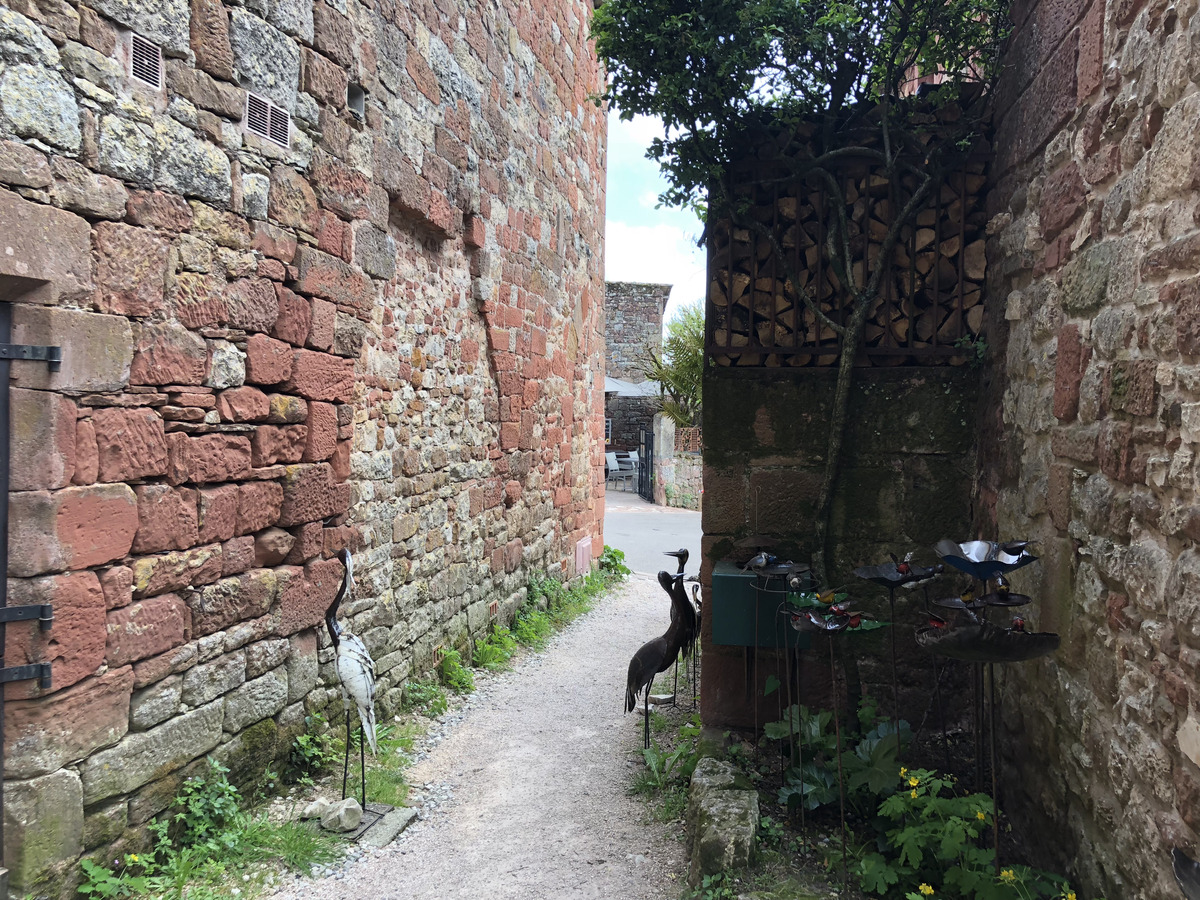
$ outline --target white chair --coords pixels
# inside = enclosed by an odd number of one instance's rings
[[[629,469],[623,461],[619,460],[616,452],[605,452],[606,464],[606,483],[620,483],[626,486],[632,478],[636,477],[636,470]],[[627,486],[622,488],[627,491]]]

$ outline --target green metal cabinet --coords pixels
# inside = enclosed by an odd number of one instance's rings
[[[791,628],[786,617],[779,614],[778,610],[785,597],[785,583],[782,577],[762,579],[732,563],[723,561],[716,564],[712,573],[711,610],[712,642],[718,645],[769,648],[805,648],[809,647],[810,635],[799,634]]]

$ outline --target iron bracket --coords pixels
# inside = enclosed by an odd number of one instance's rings
[[[43,361],[48,363],[50,371],[57,371],[60,367],[62,360],[62,348],[58,346],[48,346],[0,343],[0,359],[9,359]]]
[[[42,631],[50,631],[54,618],[52,604],[36,604],[30,605],[0,607],[0,623],[21,621],[38,620]]]
[[[50,663],[37,663],[25,665],[0,668],[0,683],[30,680],[35,678],[39,679],[41,689],[50,689],[52,685],[52,669]]]

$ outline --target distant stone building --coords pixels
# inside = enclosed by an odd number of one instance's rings
[[[145,828],[210,752],[251,782],[338,693],[320,620],[342,577],[336,550],[351,548],[359,576],[358,601],[342,608],[377,660],[381,714],[398,708],[406,679],[431,667],[437,647],[461,646],[495,617],[511,617],[531,574],[568,576],[602,546],[603,433],[602,334],[605,116],[588,98],[603,89],[603,74],[588,43],[588,0],[537,2],[294,0],[246,5],[207,0],[19,0],[0,10],[0,298],[11,304],[13,342],[62,347],[61,369],[30,361],[13,362],[9,603],[53,603],[52,631],[24,622],[7,625],[6,664],[50,663],[53,688],[28,681],[7,685],[4,850],[14,896],[74,896],[79,855],[141,850]]]
[[[649,350],[661,351],[663,316],[672,285],[625,282],[606,282],[605,289],[606,374],[611,379],[639,384],[647,380],[643,371]],[[607,443],[609,450],[637,450],[641,430],[652,430],[657,396],[649,397],[637,390],[608,391],[605,406]]]

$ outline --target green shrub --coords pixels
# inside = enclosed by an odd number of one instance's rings
[[[404,689],[404,708],[408,711],[414,711],[430,717],[436,717],[445,713],[448,708],[448,701],[444,690],[438,680],[432,678],[414,679],[407,682]]]
[[[476,642],[473,657],[473,663],[475,667],[496,671],[505,669],[519,645],[508,628],[494,623],[488,635]]]
[[[474,691],[474,682],[471,670],[463,665],[461,654],[455,649],[443,650],[443,655],[438,667],[439,676],[442,683],[456,693],[462,694]]]

